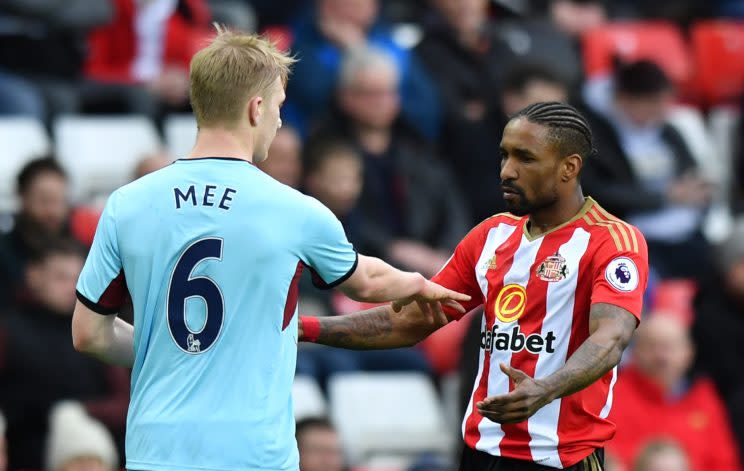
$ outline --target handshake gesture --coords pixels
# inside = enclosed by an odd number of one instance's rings
[[[463,315],[466,311],[464,307],[459,303],[469,301],[471,297],[467,295],[448,289],[434,282],[424,279],[421,289],[415,294],[405,298],[397,300],[392,303],[393,311],[400,312],[405,306],[415,302],[420,310],[428,320],[443,325],[447,323],[448,319],[443,311],[442,306],[446,306],[451,308]]]

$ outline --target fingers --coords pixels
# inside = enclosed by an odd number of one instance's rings
[[[451,300],[445,300],[442,304],[455,310],[456,311],[461,314],[465,314],[467,312],[465,308],[459,303],[457,301]]]
[[[471,298],[471,296],[451,290],[431,281],[427,281],[427,287],[422,294],[425,299],[443,301],[449,299],[457,301],[468,302]]]
[[[433,309],[435,316],[435,322],[439,325],[445,325],[449,323],[449,318],[444,312],[442,308],[442,304],[438,302],[434,304]]]
[[[522,371],[512,367],[502,362],[499,366],[502,372],[508,376],[517,384],[525,379],[530,378],[527,374]]]
[[[445,288],[441,288],[444,290],[442,296],[439,298],[443,300],[446,299],[450,299],[452,300],[466,302],[471,300],[471,296],[451,290]]]

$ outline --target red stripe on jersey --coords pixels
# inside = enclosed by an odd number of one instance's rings
[[[284,311],[282,330],[283,331],[287,328],[293,317],[297,306],[299,294],[299,282],[304,266],[303,262],[299,261],[296,268],[295,274],[294,274],[289,286]]]
[[[583,390],[563,398],[561,402],[557,432],[559,440],[558,451],[561,462],[566,467],[592,451],[585,452],[588,442],[586,437],[594,437],[598,435],[596,427],[602,425],[592,421],[589,414],[580,412],[586,408],[586,401],[596,401],[597,397],[604,400],[607,396],[609,381],[605,384],[602,379]],[[592,233],[588,248],[582,257],[579,264],[577,284],[574,298],[573,319],[566,359],[568,360],[589,336],[589,319],[592,285],[594,274],[592,270],[592,261],[595,257],[596,247],[600,245],[601,233],[582,223],[581,226]],[[571,441],[581,441],[580,449],[571,445]],[[596,389],[600,383],[604,384],[604,394]],[[598,414],[605,402],[595,411],[590,412]],[[595,448],[603,446],[602,442],[597,442]],[[609,231],[605,230],[606,237],[611,237]]]
[[[504,277],[511,267],[515,253],[520,244],[523,233],[520,225],[513,232],[505,242],[496,248],[495,254],[498,261],[495,269],[486,271],[489,289],[484,310],[484,314],[486,322],[486,329],[491,330],[495,322],[494,310],[488,308],[488,303],[493,303],[498,292],[503,286]],[[473,393],[472,402],[472,409],[466,421],[464,441],[474,450],[481,436],[478,426],[483,418],[478,412],[476,404],[486,398],[488,387],[490,368],[490,352],[484,352],[484,359],[479,384]],[[496,230],[497,226],[490,230]],[[480,268],[476,266],[476,271]]]
[[[546,306],[547,290],[550,283],[541,279],[536,276],[536,270],[545,259],[556,254],[561,246],[573,237],[573,231],[557,231],[559,232],[545,235],[538,251],[534,262],[530,269],[530,276],[526,288],[527,306],[524,313],[537,313],[533,316],[526,315],[521,317],[518,321],[520,331],[525,337],[534,333],[540,334],[546,313]],[[528,460],[532,460],[529,444],[531,439],[528,429],[528,422],[524,421],[516,424],[503,424],[502,429],[504,436],[499,446],[502,454]],[[530,377],[534,377],[539,354],[533,354],[525,348],[521,351],[512,353],[510,365],[514,368],[520,369]],[[509,384],[509,391],[515,390],[515,383],[510,379]]]

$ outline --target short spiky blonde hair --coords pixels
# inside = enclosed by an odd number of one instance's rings
[[[277,77],[286,85],[291,66],[296,60],[287,54],[278,50],[272,42],[258,35],[235,33],[215,24],[217,34],[210,44],[196,53],[191,60],[190,69],[190,95],[192,107],[199,127],[220,125],[229,126],[237,123],[245,103],[249,98],[266,92]]]

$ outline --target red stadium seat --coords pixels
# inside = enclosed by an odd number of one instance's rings
[[[708,105],[713,105],[732,100],[738,99],[744,92],[744,22],[717,20],[696,23],[691,29],[692,50],[695,66],[694,88]]]
[[[643,59],[652,60],[661,66],[674,82],[681,84],[688,82],[691,76],[691,59],[688,47],[679,28],[672,23],[661,21],[649,22],[621,22],[611,23],[585,33],[582,39],[584,67],[588,79],[612,73],[614,56],[630,61]]]
[[[287,52],[291,47],[294,40],[293,34],[290,28],[280,25],[276,25],[272,26],[268,26],[262,31],[262,35],[270,39],[280,51]]]
[[[659,282],[656,288],[651,305],[651,311],[676,316],[683,321],[686,325],[690,325],[694,318],[694,312],[693,303],[698,287],[695,281],[690,279],[670,279]]]

